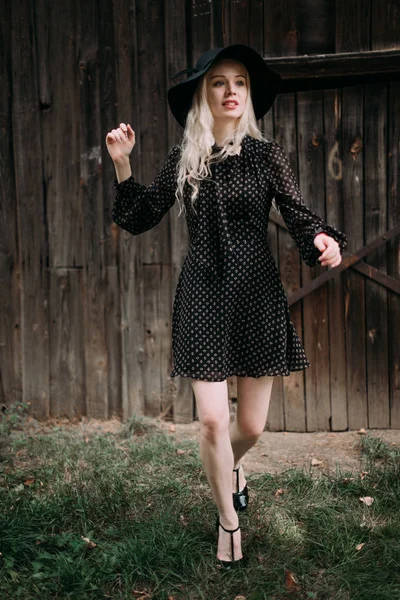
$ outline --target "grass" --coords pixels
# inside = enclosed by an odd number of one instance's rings
[[[136,418],[124,424],[118,434],[89,435],[57,428],[47,434],[29,433],[23,427],[21,404],[0,424],[1,451],[0,456],[0,598],[16,600],[59,598],[78,599],[201,600],[280,600],[284,598],[330,600],[400,600],[400,451],[367,434],[359,440],[364,470],[360,473],[340,472],[316,478],[311,470],[289,469],[277,475],[262,473],[247,477],[251,492],[249,509],[240,516],[244,554],[247,558],[247,569],[232,572],[220,570],[214,563],[216,551],[215,506],[199,457],[197,442],[180,441],[156,428],[150,419]],[[370,506],[359,499],[370,496],[375,500]]]

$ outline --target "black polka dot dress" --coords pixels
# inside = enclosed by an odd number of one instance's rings
[[[186,215],[190,245],[180,273],[175,293],[172,318],[173,367],[170,377],[180,376],[210,381],[222,381],[231,375],[254,377],[282,375],[287,376],[293,371],[305,369],[310,365],[301,342],[291,321],[287,299],[276,265],[267,242],[268,217],[273,198],[307,266],[316,266],[321,253],[312,242],[316,234],[323,231],[338,242],[341,254],[347,245],[347,236],[326,223],[305,204],[289,162],[281,145],[275,141],[257,140],[247,134],[242,141],[240,154],[232,155],[222,162],[211,164],[212,179],[202,180],[195,206],[197,214],[192,210],[189,198],[191,187],[185,197]],[[117,191],[112,216],[115,223],[135,236],[155,226],[175,203],[176,170],[181,148],[175,146],[170,151],[163,167],[151,185],[147,187],[135,181],[133,176],[119,184],[113,180]],[[220,150],[215,144],[213,151]]]

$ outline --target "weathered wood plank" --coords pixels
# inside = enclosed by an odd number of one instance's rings
[[[325,285],[314,291],[313,295],[303,299],[304,337],[304,348],[312,366],[305,371],[306,391],[306,415],[307,431],[324,430],[329,430],[331,413],[330,402],[329,357],[329,347],[327,286]],[[320,216],[325,219],[325,197],[323,120],[322,94],[318,92],[301,93],[297,97],[299,170],[299,182],[306,204]],[[305,283],[317,277],[323,267],[319,266],[312,268],[302,263],[302,282]]]
[[[211,5],[212,32],[212,47],[224,47],[224,30],[225,0],[212,0]]]
[[[21,309],[21,292],[19,248],[17,221],[17,205],[12,143],[13,136],[11,99],[12,97],[12,82],[9,76],[12,70],[12,31],[11,4],[6,2],[0,22],[0,80],[2,84],[0,88],[0,127],[2,134],[0,138],[0,170],[1,174],[0,193],[0,402],[9,404],[22,401],[22,386]]]
[[[364,212],[363,208],[364,198],[363,190],[364,182],[364,138],[363,123],[364,111],[363,96],[364,88],[360,86],[342,88],[342,137],[344,220],[348,237],[348,251],[352,253],[364,245]],[[345,305],[346,356],[347,366],[348,427],[350,430],[368,426],[366,375],[365,308],[365,284],[363,276],[348,270],[344,275]],[[336,52],[364,52],[370,49],[370,7],[360,0],[350,3],[343,2],[338,6],[337,19]]]
[[[330,430],[347,430],[346,357],[344,322],[343,281],[339,276],[329,280],[328,289],[329,346],[331,409],[331,415]],[[325,160],[326,218],[328,224],[335,226],[341,231],[345,231],[345,225],[343,217],[342,172],[342,155],[341,90],[324,91]]]
[[[82,238],[84,265],[82,287],[82,299],[84,314],[84,334],[87,415],[96,418],[108,418],[108,374],[105,320],[105,283],[106,275],[104,261],[104,246],[102,242],[104,231],[104,223],[101,166],[101,145],[103,141],[100,124],[99,65],[97,58],[99,39],[99,29],[97,3],[92,0],[84,4],[76,2],[75,9],[80,28],[77,38],[81,94],[80,101],[80,175],[81,189],[80,200],[82,208]]]
[[[119,255],[119,276],[120,312],[121,316],[120,329],[121,382],[115,393],[121,393],[122,413],[124,419],[144,413],[144,409],[142,364],[144,359],[143,298],[142,236],[133,236],[112,222],[110,229],[110,240],[113,244],[111,252]],[[108,124],[107,131],[118,126],[122,122],[130,124],[136,135],[136,143],[131,155],[131,166],[134,177],[141,182],[141,167],[138,158],[140,146],[140,122],[139,110],[141,95],[139,90],[137,61],[138,47],[136,31],[135,6],[130,0],[123,0],[114,3],[115,74],[115,82],[117,93],[116,122]],[[115,194],[110,182],[110,195],[114,202]]]
[[[120,322],[116,319],[120,314],[117,265],[117,248],[112,232],[112,222],[111,213],[114,201],[111,183],[115,175],[114,167],[107,150],[103,135],[101,149],[104,219],[103,244],[105,269],[106,273],[104,294],[106,298],[105,325],[106,333],[108,377],[108,415],[118,415],[122,413],[121,392],[121,383]],[[102,133],[120,125],[117,121],[117,93],[115,67],[114,11],[113,0],[100,0],[98,4],[99,20],[99,36],[100,42],[98,56],[100,71],[99,91],[101,100],[100,122]]]
[[[76,31],[74,3],[65,3],[60,5],[44,0],[39,0],[35,4],[35,26],[39,42],[38,47],[39,95],[42,108],[41,121],[44,160],[43,162],[49,247],[49,264],[51,268],[64,267],[81,267],[83,263],[83,247],[81,241],[81,230],[77,225],[81,218],[80,189],[79,181],[80,171],[80,124],[81,114],[79,81],[77,77]],[[96,154],[96,163],[100,165],[100,148],[91,150]]]
[[[269,57],[278,56],[297,55],[298,35],[296,24],[296,0],[284,0],[277,2],[274,0],[264,0],[264,17],[263,21],[264,27],[264,47],[267,51],[266,55]]]
[[[354,0],[351,2],[341,1],[336,3],[336,52],[357,52],[370,50],[371,11],[369,2],[365,2],[362,0]]]
[[[365,142],[365,243],[373,240],[385,231],[387,218],[387,189],[386,185],[387,171],[387,88],[379,86],[365,86],[365,128],[364,132]],[[368,278],[365,283],[367,359],[368,422],[369,428],[389,428],[388,350],[387,290]],[[366,256],[365,262],[373,266],[383,272],[387,272],[387,245],[384,244]]]
[[[84,358],[84,332],[81,302],[81,290],[82,268],[49,268],[50,282],[50,360],[50,384],[51,400],[50,415],[55,416],[65,416],[70,419],[86,415],[85,371]]]
[[[114,416],[123,417],[122,404],[121,384],[122,376],[121,353],[121,311],[118,266],[106,266],[106,286],[105,290],[106,318],[105,324],[106,328],[108,367],[108,416]]]
[[[304,371],[294,371],[287,377],[281,377],[283,395],[282,400],[282,406],[284,414],[284,421],[281,428],[290,431],[305,431],[305,402],[304,398],[305,390]],[[275,102],[274,108],[275,124],[275,138],[284,148],[294,171],[297,175],[296,110],[296,99],[294,94],[279,95]],[[279,242],[278,253],[278,262],[281,280],[287,296],[300,286],[301,276],[300,258],[295,241],[288,231],[278,228]],[[290,309],[290,317],[297,333],[301,338],[303,329],[302,322],[302,307],[299,303]],[[275,400],[279,385],[274,384],[273,392]],[[275,212],[272,207],[271,213]]]
[[[363,167],[364,152],[363,127],[363,87],[342,89],[343,159],[343,174],[344,220],[348,237],[348,252],[353,252],[364,246],[364,216],[363,205],[364,201],[363,188],[364,184]],[[345,321],[346,343],[348,411],[348,426],[350,430],[368,426],[367,409],[365,319],[364,277],[357,273],[347,270],[344,276],[345,296]]]
[[[371,3],[371,47],[373,50],[378,49],[387,49],[400,48],[400,0],[372,0]]]
[[[139,101],[139,113],[140,127],[137,138],[139,143],[132,152],[134,169],[140,160],[140,182],[146,185],[150,184],[164,164],[168,149],[168,131],[166,126],[168,115],[167,93],[165,60],[160,60],[165,54],[164,4],[154,0],[135,0],[135,19],[137,42],[137,58]],[[170,253],[169,222],[168,218],[163,218],[160,223],[151,229],[141,234],[143,249],[143,264],[170,264]]]
[[[49,380],[49,342],[48,321],[49,291],[47,266],[48,258],[48,250],[42,164],[43,160],[41,140],[40,117],[38,106],[37,70],[35,46],[35,34],[32,3],[24,0],[12,5],[12,27],[11,48],[13,65],[12,90],[12,134],[15,172],[16,201],[18,221],[18,237],[21,284],[23,296],[21,302],[22,310],[21,325],[22,347],[22,401],[31,403],[32,415],[38,418],[48,418],[50,409]]]
[[[76,332],[71,325],[71,340],[59,350],[53,343],[63,337],[63,328],[70,323],[82,323],[84,317],[75,313],[68,315],[65,310],[83,311],[82,302],[77,305],[67,299],[72,285],[79,298],[82,292],[75,289],[75,284],[81,284],[80,274],[72,284],[67,273],[55,273],[58,268],[81,268],[83,263],[83,247],[81,241],[81,230],[77,225],[81,218],[80,189],[80,147],[79,143],[80,129],[80,91],[77,76],[77,62],[76,58],[74,8],[73,4],[57,5],[46,0],[39,0],[35,5],[35,27],[38,40],[39,97],[43,108],[41,122],[44,160],[43,164],[48,230],[50,277],[50,311],[53,316],[49,321],[50,355],[50,411],[52,415],[63,414],[72,417],[77,412],[81,415],[86,414],[86,408],[82,403],[85,388],[84,369],[75,368],[74,358],[65,354],[64,350],[76,352],[77,359],[83,359],[83,346],[79,348],[78,343],[84,343],[80,331]],[[61,324],[54,316],[61,307],[63,312]],[[64,290],[56,290],[59,284]],[[70,273],[72,278],[77,274]]]
[[[388,89],[388,108],[389,112],[388,123],[388,204],[388,226],[390,227],[400,223],[400,150],[399,146],[400,132],[400,84],[391,84]],[[399,344],[400,318],[400,305],[399,298],[392,293],[388,293],[388,344],[390,411],[390,427],[400,429],[400,348]],[[388,273],[400,283],[400,234],[388,243]]]
[[[158,416],[165,411],[166,406],[170,404],[170,399],[167,388],[166,375],[170,361],[169,351],[170,345],[170,307],[169,302],[170,292],[169,288],[170,280],[170,267],[162,265],[146,265],[143,271],[144,275],[143,284],[145,292],[144,317],[145,343],[144,347],[146,359],[143,366],[144,384],[144,410],[146,415]]]
[[[173,415],[174,394],[173,391],[174,387],[171,383],[171,378],[169,377],[172,361],[172,349],[171,345],[172,331],[171,327],[172,321],[171,288],[171,265],[160,265],[159,296],[160,300],[159,311],[159,319],[158,323],[160,343],[160,371],[161,393],[161,399],[160,410],[163,416],[172,419]]]

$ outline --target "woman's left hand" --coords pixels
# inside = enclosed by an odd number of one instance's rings
[[[340,264],[342,259],[341,256],[339,245],[336,240],[326,234],[322,232],[316,235],[314,239],[314,244],[318,250],[322,251],[322,255],[318,259],[322,266],[326,266],[335,267]]]

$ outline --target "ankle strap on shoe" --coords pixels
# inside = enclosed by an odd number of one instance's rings
[[[234,472],[236,472],[236,479],[237,481],[236,480],[237,486],[237,492],[238,494],[240,490],[239,487],[239,472],[241,465],[238,465],[240,466],[236,469],[233,469]]]
[[[225,531],[231,533],[233,533],[237,531],[239,528],[240,530],[240,525],[238,525],[238,527],[236,529],[232,530],[226,529],[220,522],[219,520],[219,524],[224,530]]]

